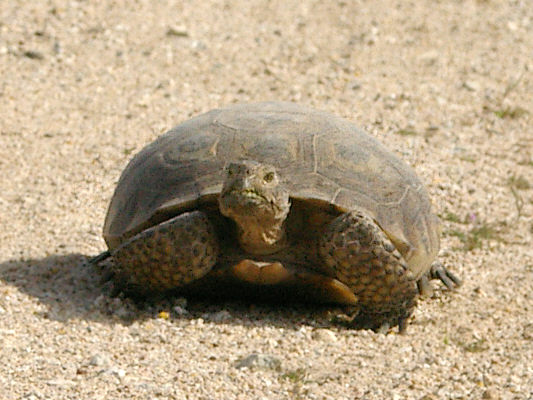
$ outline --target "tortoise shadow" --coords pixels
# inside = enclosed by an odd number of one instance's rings
[[[86,318],[102,320],[102,316],[98,316],[98,310],[94,307],[98,302],[98,298],[105,295],[105,288],[94,268],[87,264],[87,257],[81,254],[73,253],[64,255],[53,255],[37,259],[28,259],[10,260],[0,263],[0,279],[9,285],[15,286],[22,292],[39,300],[39,302],[47,306],[47,311],[43,311],[43,317],[55,320],[64,321],[75,318]]]
[[[51,255],[43,258],[10,260],[0,263],[0,280],[17,288],[47,307],[40,315],[44,318],[64,322],[74,319],[83,319],[101,323],[129,325],[133,322],[156,318],[161,311],[166,311],[171,319],[181,321],[193,320],[201,318],[207,322],[224,325],[255,326],[272,326],[286,329],[297,330],[302,326],[325,327],[343,327],[331,320],[329,311],[335,307],[314,304],[269,302],[250,300],[201,298],[189,295],[186,300],[181,296],[177,295],[138,301],[120,295],[116,297],[114,288],[104,269],[87,263],[90,257],[77,253],[62,255]]]

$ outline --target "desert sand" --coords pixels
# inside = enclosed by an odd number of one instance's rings
[[[533,7],[529,0],[473,0],[205,1],[3,1],[0,6],[0,348],[0,399],[533,399]],[[434,281],[435,295],[420,301],[405,335],[349,329],[331,320],[335,307],[206,301],[178,298],[138,308],[128,299],[113,296],[99,270],[87,265],[87,259],[106,249],[101,233],[107,206],[121,172],[133,154],[177,123],[218,106],[262,100],[295,101],[345,117],[368,131],[414,168],[425,183],[443,225],[440,260],[465,281],[453,293]]]

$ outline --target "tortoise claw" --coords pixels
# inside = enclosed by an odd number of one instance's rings
[[[399,334],[405,334],[407,330],[408,323],[409,317],[400,317],[398,321]]]
[[[430,279],[438,279],[443,282],[445,286],[449,289],[453,289],[459,286],[461,286],[462,282],[459,278],[450,271],[441,263],[437,262],[432,265],[429,273]]]
[[[398,318],[398,333],[402,335],[406,333],[407,329],[408,323],[410,316],[402,316]],[[390,321],[384,321],[379,327],[375,329],[375,332],[381,334],[387,334],[392,326]]]
[[[100,263],[102,261],[110,257],[111,255],[112,254],[108,251],[105,251],[91,258],[86,262],[91,265],[96,265]]]
[[[423,275],[417,282],[417,287],[420,295],[427,297],[431,297],[433,293],[433,289],[427,275]]]

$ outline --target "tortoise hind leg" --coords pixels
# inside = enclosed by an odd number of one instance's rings
[[[319,253],[326,265],[332,272],[336,278],[352,289],[358,298],[361,309],[354,322],[359,326],[381,331],[386,330],[390,326],[398,324],[401,332],[405,330],[407,320],[412,313],[416,302],[417,288],[415,279],[409,270],[405,261],[386,235],[372,219],[363,213],[356,211],[343,214],[332,221],[329,225],[319,244]]]
[[[420,294],[424,296],[429,297],[433,294],[433,289],[430,283],[430,280],[440,280],[448,289],[452,290],[462,285],[462,280],[449,270],[440,262],[436,260],[432,265],[429,271],[420,278],[417,283],[418,289]]]
[[[213,226],[206,215],[198,210],[182,214],[153,227],[149,228],[130,238],[119,246],[111,251],[116,271],[116,283],[126,291],[141,295],[160,292],[180,287],[202,277],[208,273],[216,262],[219,250],[218,239]]]
[[[434,262],[431,267],[429,274],[429,279],[438,279],[449,289],[453,289],[462,285],[462,281],[458,277],[445,267],[442,263],[438,262]]]

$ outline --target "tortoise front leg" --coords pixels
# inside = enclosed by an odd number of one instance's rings
[[[333,220],[329,225],[319,244],[319,253],[328,268],[332,270],[335,277],[352,289],[358,298],[361,309],[355,321],[359,325],[381,331],[386,330],[390,326],[398,324],[401,332],[405,330],[407,320],[412,313],[416,302],[417,291],[416,280],[410,271],[404,259],[386,235],[372,219],[363,213],[354,211],[342,215]]]
[[[117,274],[117,284],[126,290],[139,294],[150,294],[180,287],[200,278],[207,274],[218,260],[219,245],[215,230],[205,213],[198,211],[184,213],[153,227],[149,228],[130,238],[116,248],[111,251]]]

